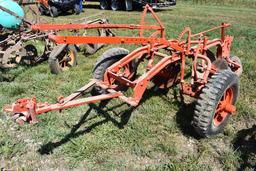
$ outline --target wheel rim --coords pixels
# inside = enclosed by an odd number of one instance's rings
[[[232,88],[228,88],[224,93],[221,99],[218,104],[213,120],[213,125],[217,127],[223,123],[227,116],[235,111],[235,106],[233,104],[234,93]]]
[[[24,49],[26,50],[26,57],[23,59],[21,60],[27,65],[32,65],[36,63],[36,59],[38,56],[37,50],[35,46],[31,45],[26,45]]]
[[[67,70],[74,65],[75,59],[75,55],[73,51],[69,49],[64,55],[59,62],[59,66],[60,66],[62,70]]]

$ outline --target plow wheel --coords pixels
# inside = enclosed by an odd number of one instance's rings
[[[195,129],[198,134],[204,137],[208,137],[216,134],[222,131],[226,125],[229,118],[232,113],[236,110],[234,105],[236,101],[238,96],[239,88],[238,78],[236,74],[229,70],[223,70],[216,74],[211,77],[206,85],[203,89],[196,104],[195,109],[195,113],[193,119],[193,125]]]
[[[56,74],[58,74],[76,65],[77,63],[76,59],[77,53],[77,51],[74,45],[57,45],[52,51],[49,57],[48,61],[50,68],[51,73]]]
[[[22,61],[21,62],[27,65],[32,65],[36,63],[36,58],[38,57],[38,53],[36,47],[34,45],[30,44],[26,45],[24,48],[25,52],[25,56],[22,57]]]
[[[46,14],[46,10],[44,8],[42,4],[39,4],[38,8],[40,16],[41,15],[45,15]]]
[[[58,9],[54,6],[50,6],[49,8],[49,12],[51,17],[57,17],[58,15]]]
[[[86,44],[84,45],[86,50],[86,54],[92,55],[93,54],[99,49],[98,46],[98,44]]]
[[[108,67],[110,67],[110,66],[124,57],[129,54],[129,51],[123,48],[113,48],[108,50],[97,60],[97,61],[93,71],[93,78],[99,80],[104,80],[104,75]],[[120,69],[119,73],[129,80],[133,80],[136,74],[136,66],[135,61],[133,61],[131,62]],[[115,87],[114,89],[117,91],[125,91],[129,88],[125,85],[123,85],[118,82],[119,81],[115,81],[112,83],[116,86]],[[94,95],[98,95],[106,93],[106,91],[100,87],[96,86],[95,86],[92,91],[93,96]]]
[[[90,55],[94,54],[94,53],[102,47],[105,45],[103,44],[84,44],[85,50],[86,48],[86,53]],[[97,30],[98,36],[103,37],[103,36],[107,36],[106,30],[102,29],[99,29]],[[85,36],[86,36],[86,33],[82,34]]]
[[[86,51],[85,53],[91,55],[98,51],[98,50],[104,46],[104,44],[100,43],[97,44],[95,43],[93,44],[85,44],[83,45]],[[97,29],[97,33],[95,33],[97,36],[102,37],[108,36],[108,30],[102,29]],[[84,31],[83,36],[87,36],[87,32],[85,32]]]

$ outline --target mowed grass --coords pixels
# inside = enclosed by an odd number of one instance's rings
[[[236,115],[230,121],[223,134],[207,139],[197,137],[190,124],[193,113],[194,99],[186,97],[183,103],[177,87],[170,89],[167,94],[150,90],[146,91],[139,106],[134,109],[115,99],[110,101],[106,106],[102,107],[97,103],[64,110],[61,113],[57,111],[44,114],[38,117],[42,121],[37,124],[19,126],[14,123],[9,114],[1,113],[0,118],[0,168],[14,170],[53,170],[58,169],[99,170],[234,170],[238,168],[254,169],[256,164],[255,147],[243,139],[255,133],[256,117],[256,93],[255,89],[256,83],[256,63],[255,59],[256,49],[256,10],[248,7],[240,8],[235,6],[231,7],[195,4],[178,2],[176,8],[156,12],[164,24],[169,38],[177,38],[184,27],[190,26],[194,33],[216,26],[223,22],[231,23],[232,27],[226,32],[235,37],[232,48],[232,53],[240,57],[243,64],[244,72],[240,80],[241,86]],[[59,95],[67,96],[88,82],[92,76],[92,70],[97,58],[109,48],[118,46],[125,47],[131,50],[137,46],[117,45],[108,45],[103,48],[93,55],[85,57],[81,52],[78,57],[78,65],[69,71],[56,76],[50,73],[47,62],[31,67],[20,66],[7,72],[2,72],[0,86],[0,107],[13,102],[19,98],[36,96],[38,101],[54,103]],[[104,11],[104,17],[108,18],[111,23],[139,23],[141,11],[128,12],[120,11],[116,12]],[[93,8],[94,3],[86,6],[85,12],[79,16],[71,15],[58,17],[54,22],[67,22],[73,19],[91,15],[103,11]],[[214,38],[220,35],[214,32],[208,36]],[[123,35],[127,32],[118,31],[117,35]],[[43,17],[51,22],[51,18]]]

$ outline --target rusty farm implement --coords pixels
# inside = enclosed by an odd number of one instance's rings
[[[1,20],[0,43],[0,68],[14,68],[17,64],[24,63],[29,65],[35,63],[43,59],[49,54],[51,49],[48,45],[48,42],[42,43],[45,44],[44,51],[39,58],[38,53],[36,47],[31,43],[25,43],[28,42],[32,42],[31,40],[47,38],[47,33],[39,32],[32,32],[30,28],[32,24],[31,21],[27,20],[24,13],[23,8],[16,3],[12,1],[3,1],[1,5],[0,4],[1,17],[6,18],[6,20]],[[13,6],[8,6],[9,3],[13,3]]]
[[[10,9],[10,7],[6,4],[11,3],[15,3],[8,0],[4,0],[8,2],[1,5],[0,3],[0,11],[3,16],[1,17],[9,17],[10,20],[13,20],[13,23],[9,24],[7,20],[1,20],[0,25],[2,25],[0,32],[0,68],[9,69],[17,66],[18,64],[33,65],[40,63],[43,61],[48,60],[50,69],[52,73],[57,74],[77,64],[76,59],[77,50],[84,49],[87,54],[94,54],[97,50],[103,46],[103,44],[83,44],[84,47],[76,45],[64,44],[56,46],[52,41],[49,41],[48,36],[50,34],[58,34],[53,30],[33,30],[33,24],[41,22],[39,16],[37,8],[32,8],[35,3],[30,3],[22,2],[23,10],[18,4],[14,4],[20,13],[19,16],[14,10],[15,8]],[[89,17],[75,21],[76,22],[84,23],[89,24],[106,24],[109,22],[105,19],[90,19],[95,16]],[[110,30],[106,29],[101,29],[99,28],[95,34],[98,36],[115,36]],[[27,8],[25,7],[29,7],[25,14],[24,13],[23,9]],[[70,33],[75,35],[77,33],[70,31]],[[26,15],[30,17],[30,19],[27,19]],[[31,12],[31,15],[28,15],[28,12]],[[4,7],[5,5],[9,7],[9,8]],[[84,32],[79,34],[86,34]]]
[[[174,85],[179,84],[181,93],[197,98],[193,121],[193,125],[197,133],[207,137],[218,133],[223,130],[229,118],[236,110],[235,103],[237,99],[239,88],[239,77],[242,71],[242,66],[238,57],[231,57],[230,52],[233,37],[225,35],[225,29],[231,25],[227,24],[222,24],[216,27],[193,35],[191,31],[188,27],[183,30],[177,39],[166,39],[165,28],[150,6],[147,5],[142,15],[141,21],[140,25],[118,24],[86,24],[48,25],[40,24],[32,26],[32,29],[41,31],[48,30],[68,30],[91,29],[127,29],[138,30],[139,37],[130,37],[126,36],[118,37],[80,36],[63,36],[55,34],[49,35],[49,39],[59,44],[83,44],[87,43],[138,44],[143,45],[129,53],[128,50],[121,48],[113,48],[105,52],[96,62],[93,72],[93,79],[87,84],[74,93],[67,97],[59,97],[56,104],[41,103],[37,102],[36,98],[28,98],[20,99],[11,105],[4,107],[4,111],[13,113],[13,117],[17,123],[32,122],[37,122],[37,115],[55,110],[60,110],[86,104],[97,102],[108,99],[118,98],[132,106],[137,106],[141,99],[150,82],[154,83],[158,88],[167,89]],[[149,10],[158,25],[149,25],[145,24],[145,16]],[[209,39],[205,34],[216,30],[220,30],[220,38]],[[92,96],[86,97],[80,97],[87,92],[91,92]],[[146,31],[154,32],[149,36],[145,36]],[[142,74],[138,74],[139,69],[143,70]],[[212,52],[213,48],[217,52]],[[189,72],[190,76],[186,77]],[[130,89],[129,93],[125,92]]]

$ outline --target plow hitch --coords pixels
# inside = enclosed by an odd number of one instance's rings
[[[9,106],[6,106],[2,109],[6,112],[12,113],[13,114],[13,118],[17,124],[24,124],[25,122],[32,123],[36,123],[38,122],[37,115],[51,111],[56,110],[61,110],[81,105],[97,102],[105,100],[120,97],[124,95],[120,92],[112,91],[111,93],[99,95],[83,98],[77,99],[81,96],[95,85],[100,86],[105,89],[105,87],[101,82],[94,80],[93,80],[69,96],[65,98],[62,96],[59,97],[56,104],[50,104],[46,102],[44,103],[38,103],[36,98],[34,97],[30,99],[31,98],[26,98],[18,99],[16,102]]]
[[[37,117],[36,119],[37,112],[36,114],[37,108],[38,108],[49,105],[47,103],[43,104],[37,104],[36,98],[34,97],[31,99],[27,98],[19,99],[14,103],[10,106],[5,106],[4,109],[5,112],[12,112],[13,114],[13,119],[19,124],[23,124],[26,122],[33,123],[37,122]]]

